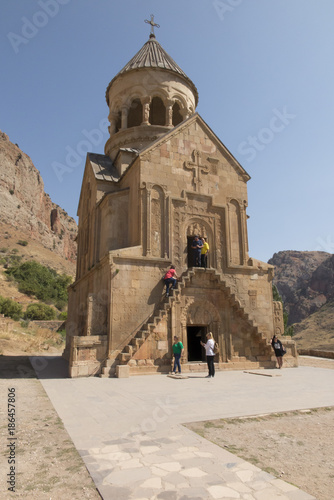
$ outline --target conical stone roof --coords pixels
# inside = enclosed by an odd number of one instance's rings
[[[175,73],[184,78],[190,86],[194,94],[197,106],[198,100],[198,92],[196,87],[192,81],[162,47],[156,39],[154,35],[151,34],[149,39],[135,55],[119,72],[111,81],[108,86],[106,92],[106,99],[109,106],[109,90],[115,80],[121,75],[127,72],[143,69],[151,68],[155,68]]]

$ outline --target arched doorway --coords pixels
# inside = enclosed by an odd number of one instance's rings
[[[187,355],[187,362],[206,362],[206,356],[205,349],[201,346],[200,341],[207,342],[206,335],[208,332],[212,332],[214,340],[220,345],[220,354],[216,354],[215,362],[219,362],[219,359],[225,359],[225,353],[224,340],[220,330],[221,320],[218,309],[208,300],[202,299],[189,300],[187,307],[183,310],[181,319],[183,335],[182,337]]]
[[[206,335],[209,327],[202,325],[192,325],[187,327],[187,336],[188,358],[188,362],[206,362],[205,349],[201,346],[200,342],[206,342]]]

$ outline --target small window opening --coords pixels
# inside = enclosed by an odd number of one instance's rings
[[[180,107],[178,103],[174,103],[172,110],[173,110],[172,118],[172,122],[173,126],[175,126],[182,122],[183,118],[180,111]]]
[[[165,125],[166,119],[166,109],[161,98],[157,97],[153,97],[150,107],[149,121],[151,125]]]
[[[128,116],[128,128],[141,125],[143,116],[143,107],[141,101],[137,98],[132,101],[129,111]]]

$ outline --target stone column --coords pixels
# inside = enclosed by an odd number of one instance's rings
[[[150,125],[149,120],[150,105],[151,101],[151,97],[147,96],[145,96],[145,97],[141,99],[142,107],[143,105],[143,110],[142,125]]]
[[[181,342],[183,343],[184,349],[184,363],[187,363],[188,361],[188,351],[187,332],[187,326],[186,322],[182,321],[180,324],[180,332]]]
[[[230,266],[232,262],[231,248],[231,244],[230,223],[230,206],[228,201],[227,206],[227,210],[225,210],[225,218],[226,238],[226,245],[225,245],[227,257],[227,265]]]
[[[127,129],[127,125],[128,115],[129,110],[127,106],[122,106],[121,124],[121,128],[122,130]]]
[[[115,112],[110,112],[108,118],[108,119],[110,123],[109,130],[110,136],[116,133],[116,125],[118,117],[118,114]]]
[[[86,326],[86,330],[85,334],[88,336],[91,335],[91,328],[93,316],[93,300],[94,302],[93,294],[89,294],[87,300],[87,309]]]
[[[225,346],[223,340],[220,335],[220,322],[216,321],[212,323],[212,332],[214,337],[214,341],[218,342],[219,348],[219,353],[217,358],[217,362],[223,361],[224,362],[225,361],[226,353]]]
[[[242,246],[242,264],[244,265],[246,264],[247,256],[247,250],[246,231],[245,233],[246,227],[246,222],[245,205],[244,205],[240,207],[241,227],[241,242],[240,242]]]
[[[166,101],[166,118],[165,122],[166,126],[171,127],[173,127],[173,121],[172,123],[173,113],[173,106],[175,101],[170,99],[169,99],[167,100]]]
[[[146,227],[146,255],[150,256],[151,254],[151,191],[150,189],[146,187],[146,218],[147,222]]]
[[[107,327],[107,355],[108,359],[110,359],[112,350],[112,333],[113,313],[113,292],[111,288],[111,282],[113,273],[112,270],[112,266],[110,266],[110,275],[109,282],[110,290],[109,309],[109,313]]]
[[[182,115],[183,119],[184,120],[188,119],[190,115],[190,111],[186,108],[182,109],[180,109],[180,114]]]
[[[170,212],[169,214],[170,199],[168,193],[165,197],[164,203],[165,217],[165,227],[164,234],[165,238],[164,245],[164,258],[167,259],[170,253],[169,252],[169,241],[170,229],[169,231],[170,225]]]

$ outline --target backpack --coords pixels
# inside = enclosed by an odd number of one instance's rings
[[[213,350],[215,354],[219,353],[219,345],[216,341],[214,344],[214,348]]]

